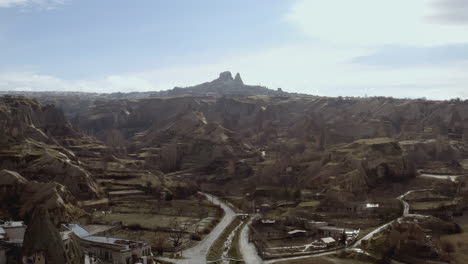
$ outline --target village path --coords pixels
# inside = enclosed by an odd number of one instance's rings
[[[170,261],[175,263],[182,264],[199,264],[206,263],[206,256],[210,247],[214,242],[222,233],[227,226],[233,221],[236,214],[232,209],[218,198],[209,194],[201,193],[206,196],[209,201],[216,205],[218,205],[223,209],[225,214],[221,220],[211,232],[199,243],[195,246],[191,248],[181,251],[183,259],[171,259]]]
[[[264,261],[261,259],[253,243],[249,242],[249,226],[256,217],[252,217],[246,225],[242,228],[239,243],[239,248],[246,264],[267,264],[290,260],[324,256],[335,254],[344,250],[353,250],[365,253],[362,249],[358,248],[363,241],[369,239],[386,228],[393,223],[402,219],[405,217],[424,217],[423,215],[409,214],[409,204],[403,199],[408,195],[415,192],[419,192],[431,190],[432,189],[423,189],[419,190],[412,190],[396,198],[402,203],[404,208],[402,216],[378,227],[362,238],[355,242],[353,246],[343,249],[301,256],[280,258]],[[231,208],[217,197],[206,193],[201,193],[204,195],[214,204],[219,206],[224,210],[225,214],[221,221],[219,223],[200,243],[193,247],[186,250],[182,251],[182,255],[183,259],[165,259],[174,263],[183,264],[191,264],[206,263],[206,256],[210,247],[214,242],[222,233],[225,228],[233,221],[236,214]]]
[[[424,173],[420,175],[420,177],[431,178],[432,178],[440,180],[444,180],[449,179],[453,182],[454,182],[459,178],[464,176],[462,175],[442,175],[430,174]]]
[[[239,248],[244,261],[247,264],[259,264],[263,263],[263,261],[258,254],[257,250],[255,246],[252,242],[249,242],[249,227],[251,223],[255,220],[257,216],[253,216],[249,221],[243,228],[241,231],[240,235],[239,244]]]
[[[355,242],[353,246],[347,248],[321,253],[307,255],[294,257],[288,257],[270,260],[262,263],[268,264],[275,263],[282,261],[294,260],[315,257],[325,256],[330,255],[346,250],[351,250],[358,251],[365,254],[369,254],[368,253],[359,248],[363,240],[369,240],[371,237],[387,228],[390,225],[406,217],[425,217],[424,215],[414,214],[409,214],[410,205],[405,201],[405,197],[410,194],[416,192],[429,191],[433,189],[421,189],[419,190],[413,190],[409,191],[404,194],[396,198],[402,203],[404,208],[402,216],[399,217],[393,220],[378,227],[368,234],[362,238]]]

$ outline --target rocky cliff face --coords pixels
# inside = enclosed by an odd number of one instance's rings
[[[383,258],[390,256],[395,259],[411,263],[423,263],[425,259],[438,260],[442,262],[447,262],[447,255],[445,255],[440,243],[426,234],[428,230],[440,234],[452,234],[460,232],[460,227],[454,223],[445,222],[437,218],[432,217],[428,217],[412,222],[399,222],[395,223],[390,226],[380,234],[378,234],[362,245],[365,250]]]
[[[188,168],[195,164],[204,166],[222,156],[240,159],[251,147],[265,151],[279,164],[288,164],[283,169],[292,168],[287,172],[257,165],[257,180],[277,184],[304,184],[317,186],[317,179],[322,185],[329,181],[319,175],[334,175],[345,190],[355,193],[371,188],[379,180],[399,180],[414,176],[414,166],[423,167],[432,161],[450,162],[468,157],[463,139],[468,123],[468,105],[462,102],[445,102],[380,98],[323,98],[308,96],[275,97],[261,96],[232,97],[204,97],[151,98],[147,99],[103,102],[75,117],[72,124],[84,131],[90,131],[103,141],[119,137],[120,144],[130,148],[148,149],[142,152],[147,157],[152,156],[153,160],[147,159],[147,163],[161,164],[160,153],[177,153],[175,160],[173,168]],[[215,83],[231,83],[236,82],[229,73],[222,73]],[[234,140],[224,144],[216,143],[223,134]],[[333,154],[330,161],[326,167],[320,163],[327,159],[329,151]],[[369,140],[374,138],[389,138],[381,144]],[[270,179],[263,179],[262,171],[270,171]],[[186,166],[180,166],[187,157]],[[215,145],[224,147],[215,150]],[[334,163],[342,164],[337,169]],[[151,150],[147,148],[160,148]]]
[[[47,210],[51,220],[56,223],[71,221],[85,214],[78,206],[77,201],[66,186],[51,181],[47,183],[27,180],[22,176],[16,172],[5,170],[0,170],[0,184],[1,188],[0,197],[2,201],[7,201],[2,205],[2,209],[10,213],[10,217],[25,219],[29,219],[35,209],[40,206],[44,206]]]
[[[359,140],[339,148],[332,152],[330,160],[325,166],[330,166],[335,167],[337,173],[336,182],[334,186],[338,186],[342,189],[357,195],[360,193],[365,193],[368,189],[373,187],[380,181],[388,181],[392,182],[408,179],[416,176],[416,171],[415,164],[401,148],[397,141],[387,138],[376,138],[374,139],[365,139]]]
[[[257,130],[273,130],[278,133],[287,130],[288,137],[313,133],[316,140],[322,134],[326,134],[326,143],[347,143],[363,138],[388,137],[404,140],[417,139],[430,139],[439,136],[462,140],[468,123],[468,105],[463,103],[414,101],[386,98],[358,99],[325,98],[309,97],[298,97],[280,98],[270,97],[218,98],[200,98],[186,97],[184,98],[149,99],[127,101],[115,101],[99,104],[73,119],[74,125],[87,131],[91,131],[99,137],[102,132],[111,128],[116,128],[123,132],[125,138],[132,137],[135,132],[140,132],[154,125],[164,126],[171,117],[196,111],[204,114],[208,121],[214,121],[229,129],[239,133],[253,133]]]
[[[69,124],[60,110],[52,106],[44,106],[34,100],[9,97],[1,97],[0,102],[0,129],[1,133],[0,166],[5,169],[15,170],[23,174],[27,179],[45,182],[53,181],[66,185],[76,195],[80,197],[97,197],[99,190],[92,175],[81,167],[79,160],[73,152],[62,146],[68,141],[84,137]]]
[[[134,141],[137,146],[142,149],[148,146],[159,148],[160,159],[156,163],[161,165],[162,171],[169,171],[207,166],[211,163],[220,161],[237,160],[254,155],[256,150],[248,143],[241,138],[238,134],[223,127],[219,123],[208,122],[206,117],[201,112],[191,112],[181,116],[177,116],[167,125],[161,128],[155,126],[135,136]],[[167,160],[170,157],[175,160]]]
[[[398,181],[413,177],[415,169],[443,166],[451,170],[464,159],[468,158],[466,143],[468,127],[468,104],[460,101],[433,101],[397,99],[380,97],[370,98],[330,98],[292,94],[269,90],[264,87],[245,85],[240,75],[224,72],[213,81],[186,88],[178,88],[162,93],[138,93],[111,95],[97,95],[77,113],[75,108],[68,113],[73,128],[56,109],[26,99],[5,101],[0,106],[0,114],[3,118],[6,137],[1,138],[7,146],[5,157],[22,149],[44,149],[42,154],[14,155],[8,158],[25,177],[40,180],[55,180],[66,185],[74,193],[81,193],[83,188],[92,194],[98,192],[91,174],[99,175],[99,184],[107,184],[104,180],[109,178],[119,181],[115,175],[144,175],[142,168],[153,170],[153,175],[195,168],[214,168],[215,174],[229,170],[236,171],[235,164],[244,164],[253,175],[252,180],[258,183],[283,186],[290,185],[313,187],[318,186],[354,194],[366,191],[382,181]],[[85,179],[86,186],[80,187],[73,179]],[[118,172],[107,167],[120,167],[126,170]],[[39,167],[44,169],[39,173],[31,174]],[[48,145],[39,147],[32,141]],[[73,96],[71,106],[78,102]],[[24,164],[32,167],[29,171]]]

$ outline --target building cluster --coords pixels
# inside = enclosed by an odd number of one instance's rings
[[[298,220],[295,228],[291,229],[287,226],[287,224],[280,220],[268,219],[263,218],[258,221],[257,228],[264,236],[264,239],[268,240],[291,239],[296,239],[305,238],[313,240],[311,248],[321,249],[326,248],[332,248],[341,245],[346,245],[354,242],[361,231],[357,229],[352,229],[335,226],[323,221],[315,221],[303,219],[300,221]],[[284,232],[285,227],[288,231]]]
[[[10,256],[17,253],[21,249],[26,229],[26,225],[21,221],[8,221],[4,222],[0,222],[0,264],[7,264]]]
[[[66,251],[67,259],[73,259],[78,253],[69,244],[73,235],[79,238],[79,245],[83,253],[84,263],[89,264],[138,264],[149,264],[153,263],[152,259],[151,245],[145,242],[139,241],[135,241],[117,238],[90,234],[87,230],[78,224],[68,223],[61,225],[60,232]],[[23,263],[28,264],[38,264],[47,263],[46,255],[38,254],[31,256],[21,256],[21,250],[27,227],[23,222],[17,221],[16,222],[8,221],[0,224],[0,264],[7,264],[12,257],[16,258],[20,257]]]

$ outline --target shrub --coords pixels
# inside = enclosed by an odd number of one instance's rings
[[[201,236],[198,234],[192,234],[191,236],[191,240],[197,241],[201,241]]]
[[[454,246],[453,242],[449,241],[443,241],[441,246],[443,251],[449,253],[453,253],[455,250],[455,244]]]

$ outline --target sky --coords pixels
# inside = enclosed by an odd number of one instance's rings
[[[384,96],[438,99],[460,98],[468,99],[468,0],[235,0],[170,0],[0,0],[0,90],[109,92],[154,91],[171,89],[175,86],[190,86],[215,79],[223,71],[239,72],[245,83],[263,85],[273,89],[327,96]]]

